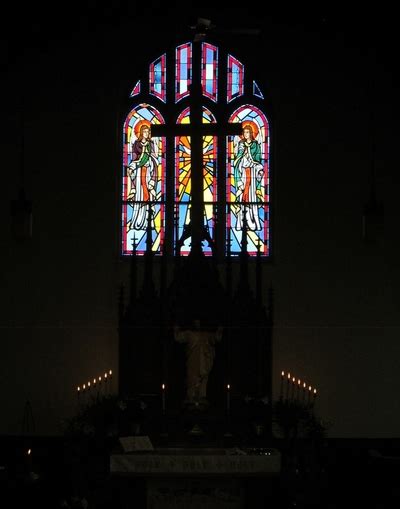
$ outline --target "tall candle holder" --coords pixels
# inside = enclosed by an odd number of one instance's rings
[[[228,438],[233,437],[231,430],[231,385],[227,383],[226,388],[226,430],[223,437]]]
[[[165,417],[166,411],[166,385],[163,383],[161,387],[162,391],[162,413]]]
[[[318,389],[314,388],[313,393],[313,398],[311,407],[313,412],[314,412],[314,409],[317,396],[317,390]]]
[[[287,379],[286,396],[286,401],[290,400],[289,399],[289,391],[290,385],[291,375],[289,372],[287,375]]]
[[[295,377],[292,377],[292,382],[291,386],[292,390],[291,393],[291,399],[293,402],[295,395],[296,379]]]
[[[166,385],[164,382],[161,386],[161,401],[162,419],[161,423],[162,429],[160,435],[162,437],[167,437],[168,435],[168,430],[166,412]]]

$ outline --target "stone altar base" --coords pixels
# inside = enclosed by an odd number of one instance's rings
[[[146,452],[138,452],[127,454],[113,454],[110,458],[110,472],[113,479],[125,480],[123,508],[131,507],[138,498],[147,501],[141,507],[148,509],[229,509],[258,509],[265,508],[267,501],[273,497],[281,466],[281,457],[279,451],[275,449],[250,450],[215,448],[177,448],[165,447]]]
[[[231,480],[201,479],[184,478],[167,480],[152,479],[147,481],[147,509],[240,509],[244,507],[244,488],[241,484]]]

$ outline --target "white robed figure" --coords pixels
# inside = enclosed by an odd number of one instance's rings
[[[262,230],[259,214],[259,203],[261,200],[261,184],[263,179],[264,171],[262,161],[261,146],[259,142],[254,138],[253,129],[250,124],[243,125],[243,136],[238,142],[234,162],[234,181],[236,189],[236,202],[240,204],[235,227],[236,230],[243,230],[245,220],[247,225],[247,230],[258,231]],[[246,214],[246,218],[244,221],[244,214]]]
[[[132,208],[132,217],[127,221],[128,230],[145,230],[147,225],[148,217],[148,210],[149,202],[152,210],[151,219],[153,228],[154,209],[157,193],[156,189],[158,164],[154,144],[151,138],[150,124],[144,123],[140,126],[138,137],[130,146],[131,160],[127,169],[127,173],[130,177],[128,184],[128,199]]]
[[[186,343],[186,403],[192,404],[207,403],[207,385],[209,374],[213,366],[215,355],[215,345],[222,339],[222,327],[218,327],[216,331],[205,330],[200,327],[200,320],[194,320],[194,325],[193,329],[181,329],[177,326],[174,327],[175,340],[180,343]]]

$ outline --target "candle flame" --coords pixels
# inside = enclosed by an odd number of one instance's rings
[[[313,390],[312,389],[311,385],[310,387],[309,385],[309,391]]]
[[[84,383],[83,385],[83,390],[87,389],[86,388],[86,385]]]
[[[301,380],[299,378],[298,380],[298,385],[302,384],[301,383]]]
[[[163,382],[162,386],[162,390],[165,390],[165,385]]]
[[[107,380],[107,376],[108,376],[106,372],[104,375],[105,380],[106,378]]]
[[[87,384],[90,389],[91,384],[89,380]]]
[[[79,386],[78,385],[77,390],[79,392],[81,390]]]
[[[227,384],[227,389],[230,390],[230,384]]]
[[[93,379],[93,384],[96,384],[96,378]]]
[[[317,391],[315,388],[313,392],[314,392],[314,395],[318,394],[317,393]]]
[[[284,378],[285,373],[283,370],[281,373],[282,378],[283,376]]]
[[[100,381],[98,382],[101,382],[102,378],[100,375],[98,380]]]
[[[288,374],[288,379],[292,378],[291,377],[291,374],[289,372]]]
[[[109,374],[111,377],[112,373],[112,370],[109,370]]]
[[[303,383],[303,388],[306,388],[306,383]]]
[[[27,455],[31,455],[31,451],[32,452],[30,448],[27,450]]]
[[[295,380],[296,380],[294,376],[292,379],[293,384],[294,382],[295,384]]]

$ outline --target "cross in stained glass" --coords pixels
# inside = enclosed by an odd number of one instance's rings
[[[193,45],[193,71],[192,82],[189,88],[190,92],[190,123],[172,125],[152,125],[152,135],[169,137],[182,136],[190,136],[191,144],[191,212],[190,221],[184,230],[180,239],[177,239],[178,252],[185,239],[191,236],[191,254],[203,254],[202,245],[203,240],[211,241],[210,237],[204,225],[204,204],[203,181],[204,170],[203,147],[203,136],[223,136],[239,134],[243,131],[241,123],[203,123],[203,97],[201,81],[201,68],[200,64],[201,54],[201,48],[200,43],[195,41]]]

